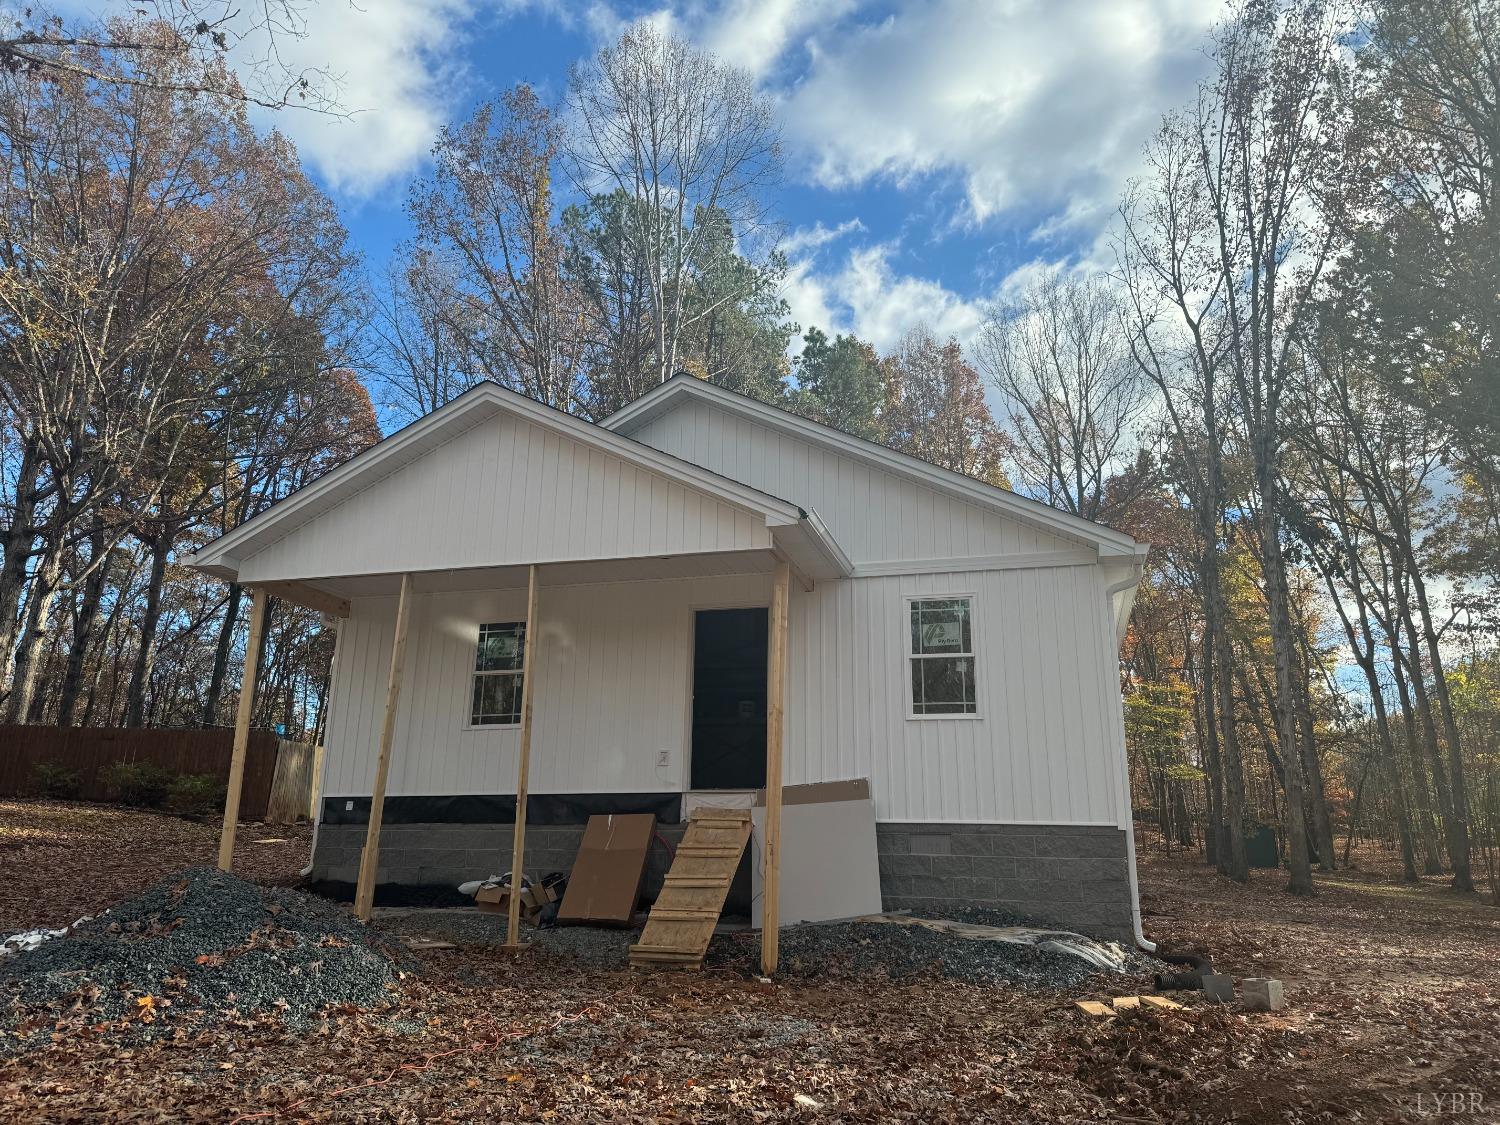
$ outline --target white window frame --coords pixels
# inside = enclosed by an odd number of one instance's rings
[[[978,653],[980,628],[979,598],[973,593],[965,591],[929,592],[904,595],[902,605],[902,646],[904,654],[902,669],[906,707],[907,721],[972,721],[983,719],[983,701],[981,696]],[[916,660],[940,657],[960,656],[972,659],[974,667],[974,712],[916,713],[912,681],[912,664]],[[941,600],[966,600],[969,604],[971,650],[966,653],[953,653],[924,655],[912,652],[911,625],[912,603]]]
[[[464,716],[463,729],[467,731],[491,732],[517,730],[521,724],[520,716],[513,722],[475,723],[474,718],[473,691],[475,682],[480,677],[511,676],[521,680],[524,676],[524,660],[526,639],[523,634],[521,650],[521,667],[514,669],[498,669],[481,671],[477,667],[480,638],[485,626],[528,626],[525,620],[499,620],[495,621],[484,621],[476,623],[473,636],[473,644],[464,700]]]

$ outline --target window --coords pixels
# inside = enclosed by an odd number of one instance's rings
[[[472,698],[471,725],[517,725],[520,721],[526,624],[522,622],[480,624],[476,651]]]
[[[972,634],[972,599],[965,597],[914,600],[909,601],[911,649],[911,696],[913,717],[944,715],[977,715],[975,687],[975,661]]]

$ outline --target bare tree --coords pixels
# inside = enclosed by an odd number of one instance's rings
[[[306,38],[306,4],[299,0],[253,0],[247,5],[228,0],[128,0],[102,20],[70,22],[40,6],[8,9],[0,21],[0,71],[37,77],[79,78],[115,86],[143,88],[188,95],[204,94],[271,109],[299,107],[337,113],[337,78],[325,67],[301,67],[288,60],[290,42]],[[101,55],[130,61],[125,68],[97,64]],[[167,65],[185,57],[195,64],[187,68]]]
[[[1187,189],[1209,230],[1204,271],[1214,300],[1219,354],[1213,361],[1228,383],[1253,470],[1254,523],[1275,661],[1274,698],[1277,742],[1285,778],[1289,892],[1313,892],[1304,806],[1309,804],[1297,707],[1297,649],[1284,550],[1286,498],[1283,494],[1281,421],[1288,389],[1298,377],[1294,349],[1308,328],[1317,289],[1335,248],[1336,230],[1319,218],[1322,206],[1339,195],[1348,171],[1338,155],[1343,121],[1334,93],[1339,84],[1343,18],[1335,0],[1283,5],[1244,0],[1212,35],[1217,71],[1187,115],[1167,120],[1165,131],[1178,134],[1189,161],[1182,169]]]
[[[478,382],[460,343],[460,334],[450,328],[464,314],[446,301],[454,283],[441,278],[438,265],[417,249],[411,261],[403,265],[392,262],[387,271],[384,289],[375,299],[370,327],[378,343],[373,361],[384,405],[402,419],[415,420],[439,408]]]
[[[582,193],[620,191],[635,204],[625,210],[625,232],[636,258],[645,266],[653,321],[655,366],[658,382],[676,374],[683,337],[695,323],[745,295],[729,289],[712,302],[689,307],[688,283],[700,240],[713,234],[700,223],[706,215],[721,214],[743,243],[766,233],[765,193],[780,177],[780,144],[772,106],[747,73],[643,23],[572,70],[569,91],[577,125],[569,146],[569,165]]]
[[[1015,482],[1049,503],[1084,518],[1104,522],[1127,507],[1150,482],[1145,474],[1132,474],[1125,490],[1107,488],[1131,467],[1136,425],[1145,403],[1141,370],[1131,357],[1119,298],[1107,281],[1051,274],[1016,298],[993,307],[974,352],[977,363],[1006,402]]]
[[[108,560],[110,549],[137,524],[134,513],[153,510],[173,474],[182,442],[203,427],[221,426],[239,404],[237,392],[252,373],[272,366],[291,373],[324,362],[322,326],[342,300],[348,261],[332,205],[311,186],[284,138],[256,136],[238,103],[175,91],[179,74],[190,84],[199,67],[190,55],[159,57],[161,82],[113,84],[74,74],[0,73],[0,393],[21,437],[23,465],[0,573],[0,667],[17,653],[6,715],[23,720],[30,710],[56,598]],[[101,550],[84,566],[67,573],[71,551],[112,499],[123,501]],[[144,63],[76,47],[81,69],[93,72],[137,71]],[[20,604],[19,583],[29,583],[19,626],[9,608]]]
[[[1226,511],[1224,452],[1229,427],[1224,418],[1221,329],[1224,279],[1212,266],[1216,231],[1196,170],[1196,152],[1187,133],[1169,122],[1147,148],[1148,177],[1126,196],[1116,254],[1128,298],[1132,357],[1146,378],[1157,388],[1176,474],[1193,511],[1198,565],[1196,587],[1202,614],[1201,670],[1204,746],[1210,784],[1208,860],[1236,881],[1248,881],[1248,860],[1244,836],[1245,786],[1223,570]]]
[[[539,401],[570,411],[585,397],[585,342],[581,331],[580,298],[564,273],[562,239],[553,217],[552,175],[561,136],[561,126],[531,88],[522,84],[493,101],[481,105],[466,122],[443,130],[433,148],[434,168],[412,191],[409,207],[416,229],[414,268],[423,271],[418,283],[432,298],[426,307],[451,314],[433,325],[433,335],[443,331],[458,342],[474,375],[492,379]]]

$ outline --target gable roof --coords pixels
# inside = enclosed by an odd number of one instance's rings
[[[431,413],[407,425],[194,553],[187,561],[192,568],[231,580],[237,579],[241,561],[334,508],[372,484],[409,465],[475,425],[505,412],[581,443],[764,520],[797,565],[813,578],[847,574],[852,565],[814,512],[804,511],[800,506],[712,472],[488,381],[482,382]]]
[[[629,435],[687,401],[704,401],[757,423],[800,438],[955,497],[985,507],[1044,532],[1094,547],[1101,558],[1136,558],[1147,550],[1129,535],[1031,499],[838,430],[692,376],[679,373],[598,424],[618,434]]]

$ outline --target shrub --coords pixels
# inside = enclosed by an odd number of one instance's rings
[[[58,799],[67,799],[76,797],[81,789],[81,778],[78,772],[56,761],[46,760],[35,763],[32,772],[32,782],[34,790],[39,797]]]
[[[133,762],[119,761],[105,768],[100,775],[102,781],[115,800],[127,805],[156,808],[162,804],[174,782],[174,775],[169,771],[151,762]]]
[[[226,783],[214,775],[208,774],[179,775],[172,782],[166,797],[165,807],[168,811],[181,815],[203,815],[222,810],[226,795]]]

